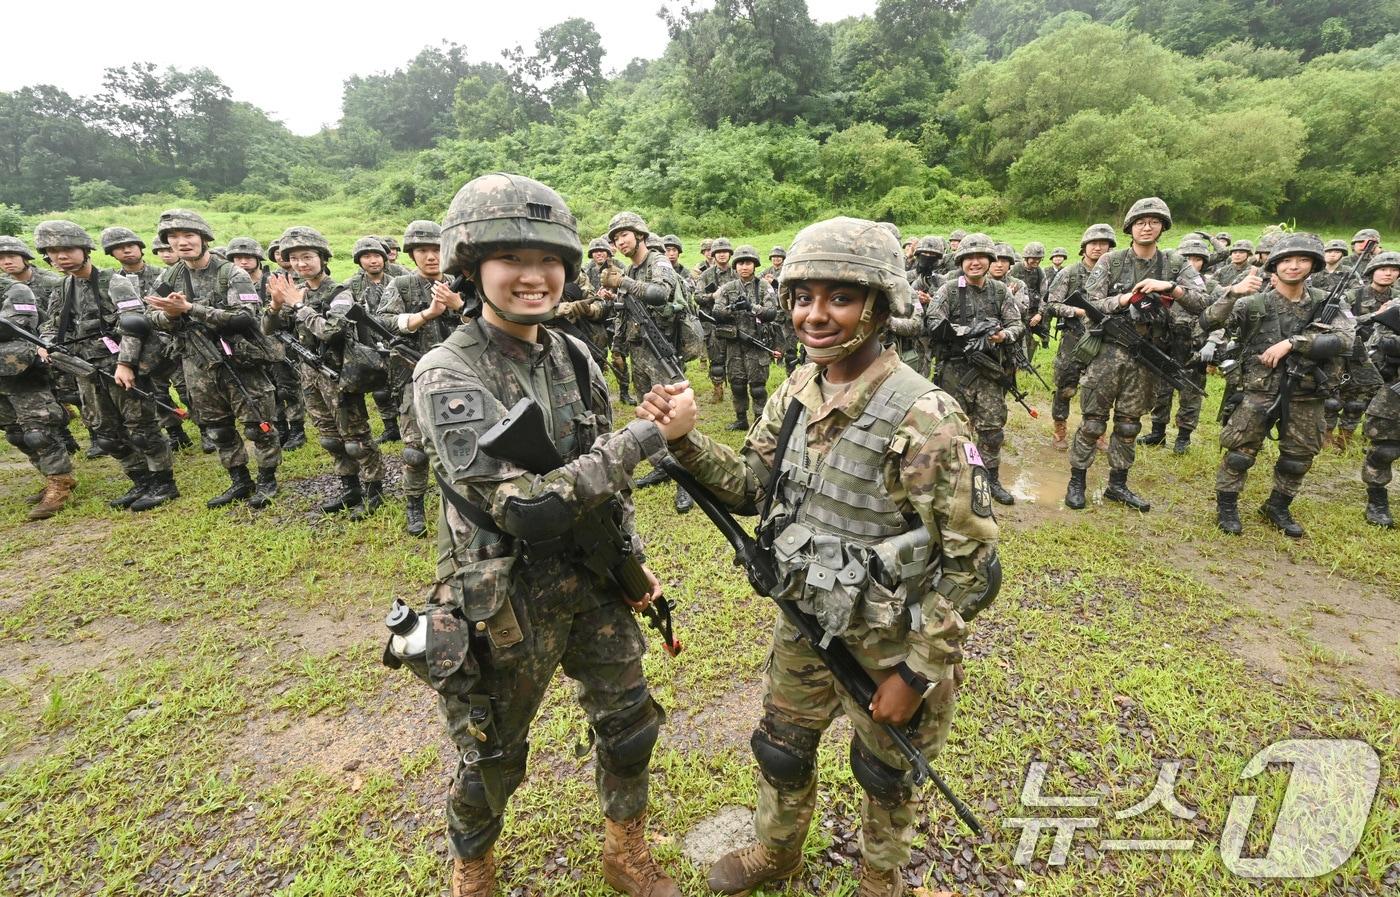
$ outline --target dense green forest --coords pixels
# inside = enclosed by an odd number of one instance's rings
[[[620,207],[638,208],[662,231],[703,233],[771,231],[836,210],[882,219],[991,226],[1011,216],[1080,219],[1114,214],[1140,195],[1162,194],[1182,216],[1222,223],[1280,217],[1393,225],[1400,223],[1400,161],[1393,138],[1400,93],[1400,0],[1345,5],[1288,0],[882,0],[873,14],[826,24],[813,23],[804,0],[720,0],[704,6],[661,6],[671,40],[660,59],[635,59],[614,75],[603,73],[600,35],[588,19],[572,18],[541,31],[533,46],[508,49],[497,62],[473,62],[471,47],[446,42],[426,48],[398,69],[346,80],[339,126],[302,138],[242,101],[211,70],[178,71],[143,62],[108,70],[100,94],[79,98],[42,83],[0,95],[0,202],[24,213],[174,199],[230,212],[294,212],[300,200],[335,198],[378,218],[438,217],[458,185],[483,171],[501,168],[526,172],[559,188],[591,229]]]

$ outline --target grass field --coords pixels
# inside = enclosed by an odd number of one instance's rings
[[[999,513],[1006,582],[999,600],[977,621],[953,735],[935,766],[981,818],[987,834],[973,839],[931,790],[918,825],[910,884],[960,894],[1394,894],[1400,886],[1400,810],[1396,734],[1400,729],[1400,535],[1364,524],[1360,448],[1320,457],[1295,508],[1310,537],[1290,543],[1253,515],[1268,491],[1269,447],[1241,499],[1247,533],[1231,540],[1213,529],[1212,487],[1219,383],[1214,381],[1195,445],[1186,456],[1141,449],[1132,484],[1154,504],[1146,516],[1097,501],[1106,476],[1102,458],[1089,475],[1095,501],[1080,514],[1061,507],[1068,462],[1050,447],[1048,394],[1030,388],[1041,422],[1014,408],[1002,476],[1020,501]],[[204,500],[228,482],[213,456],[180,454],[176,467],[183,498],[150,514],[130,515],[105,505],[127,485],[110,459],[77,460],[77,502],[43,525],[22,522],[37,476],[14,448],[0,448],[0,817],[0,893],[58,895],[434,895],[447,892],[441,803],[456,761],[436,719],[431,692],[410,676],[380,666],[384,615],[395,596],[419,603],[433,578],[433,544],[405,537],[400,498],[364,525],[321,516],[312,508],[333,487],[327,458],[314,442],[286,459],[283,496],[270,511],[205,510]],[[665,487],[638,494],[638,526],[677,610],[683,655],[649,652],[645,670],[669,718],[653,761],[654,850],[690,894],[703,893],[704,871],[686,837],[726,808],[754,806],[749,734],[760,712],[760,676],[775,610],[751,594],[720,538],[698,512],[678,519]],[[1248,848],[1262,853],[1285,793],[1287,768],[1240,780],[1249,758],[1282,738],[1360,738],[1381,756],[1381,787],[1357,851],[1337,872],[1319,879],[1261,883],[1234,876],[1221,860],[1221,833],[1235,794],[1261,797]],[[597,860],[602,839],[589,759],[576,759],[584,719],[563,679],[555,683],[532,735],[531,774],[514,798],[499,849],[503,894],[606,895]],[[781,894],[851,894],[858,854],[858,790],[847,766],[848,728],[839,721],[822,745],[820,802],[803,877]],[[303,216],[209,215],[222,237],[248,231],[265,241],[292,222],[321,225],[337,248],[337,276],[348,274],[348,247],[363,225],[320,206]],[[1007,819],[1059,815],[1095,817],[1097,828],[1077,834],[1065,865],[1049,865],[1047,833],[1029,866],[1013,861],[1020,833]],[[1114,815],[1145,798],[1163,761],[1181,760],[1175,795],[1197,815],[1185,822],[1158,808],[1124,821]],[[1049,764],[1044,794],[1097,796],[1097,809],[1022,806],[1022,785],[1033,760]],[[121,222],[148,234],[160,209],[131,207],[73,215],[88,227]],[[1009,224],[998,237],[1076,246],[1079,226]],[[1174,838],[1193,842],[1181,853],[1108,851],[1105,839]],[[702,429],[734,445],[730,409],[703,401]],[[791,233],[742,237],[765,251]],[[1050,352],[1037,359],[1048,380]],[[397,497],[397,461],[388,485]]]
[[[394,596],[417,601],[432,578],[432,545],[405,537],[399,500],[363,526],[317,516],[312,503],[331,488],[326,459],[313,442],[285,464],[286,496],[269,512],[205,510],[203,500],[225,482],[213,456],[180,455],[181,500],[139,517],[107,509],[105,500],[126,488],[110,460],[78,461],[78,503],[47,524],[20,523],[35,476],[13,448],[0,455],[0,721],[0,891],[9,894],[134,894],[425,895],[446,892],[441,800],[456,760],[436,721],[431,694],[410,676],[381,667],[382,618]],[[1358,852],[1333,876],[1271,885],[1278,894],[1393,894],[1400,877],[1400,789],[1396,783],[1400,537],[1364,525],[1358,451],[1320,459],[1296,508],[1310,538],[1289,543],[1249,514],[1244,538],[1226,539],[1212,528],[1213,424],[1186,457],[1144,449],[1133,482],[1155,505],[1147,516],[1097,502],[1078,515],[1061,507],[1066,460],[1050,448],[1047,426],[1016,413],[1003,476],[1022,500],[1001,515],[1006,581],[1001,597],[977,623],[955,732],[936,766],[982,819],[987,835],[973,840],[932,791],[919,824],[911,883],[962,894],[1254,894],[1260,887],[1225,870],[1217,847],[1233,794],[1261,794],[1260,817],[1270,819],[1283,797],[1286,770],[1238,781],[1254,752],[1282,738],[1345,737],[1368,741],[1382,757],[1382,785]],[[666,487],[640,493],[638,521],[656,568],[679,606],[680,658],[652,650],[645,669],[670,717],[654,759],[654,848],[689,893],[703,892],[703,868],[685,855],[686,835],[724,808],[754,805],[748,734],[759,713],[759,678],[774,610],[750,593],[719,538],[699,513],[675,518]],[[505,894],[604,895],[590,761],[574,757],[583,721],[563,680],[553,688],[532,736],[531,775],[513,800],[500,850]],[[858,800],[846,763],[847,729],[839,722],[821,749],[821,808],[807,845],[808,871],[787,893],[848,894],[854,886]],[[1048,866],[1048,833],[1029,867],[1012,862],[1019,832],[1002,821],[1054,812],[1020,805],[1022,780],[1031,761],[1049,763],[1045,795],[1096,794],[1102,809],[1061,812],[1102,818],[1098,828],[1078,836],[1064,866]],[[1131,821],[1112,815],[1145,797],[1166,759],[1182,760],[1175,794],[1199,815],[1182,822],[1159,808]],[[1193,849],[1178,854],[1103,852],[1102,838],[1189,838]],[[703,429],[733,444],[728,407],[703,405]],[[1269,489],[1263,461],[1240,504],[1252,511]],[[1250,830],[1249,845],[1259,850],[1271,834],[1265,821]],[[1048,396],[1036,388],[1033,401],[1048,416]],[[1098,491],[1105,475],[1100,461],[1089,482]]]

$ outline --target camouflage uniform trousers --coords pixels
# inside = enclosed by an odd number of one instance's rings
[[[405,495],[411,497],[425,496],[428,490],[429,470],[423,435],[417,420],[413,397],[410,380],[399,387],[401,400],[398,415],[398,423],[403,445],[403,486]]]
[[[631,371],[636,398],[640,400],[653,386],[667,383],[668,379],[659,361],[643,343],[630,343],[628,347],[631,360]]]
[[[1203,366],[1191,363],[1196,350],[1194,338],[1174,333],[1170,357],[1184,368],[1188,378],[1204,390],[1206,380]],[[1178,391],[1167,380],[1157,379],[1151,418],[1154,428],[1158,426],[1165,428],[1171,417],[1173,397]],[[1177,430],[1195,430],[1198,426],[1204,395],[1184,392],[1179,397],[1176,425]]]
[[[885,764],[904,771],[911,767],[884,732],[836,683],[824,664],[786,619],[779,616],[765,676],[764,714],[785,724],[822,733],[837,715],[844,713],[862,744]],[[814,811],[817,784],[815,774],[804,789],[780,790],[759,773],[755,827],[758,840],[773,851],[801,851]],[[904,866],[910,858],[916,814],[914,798],[890,807],[862,793],[861,849],[864,862],[874,870],[892,870]],[[937,705],[932,697],[926,700],[913,742],[931,762],[938,756],[948,737],[957,701]],[[846,642],[865,668],[875,670],[877,665],[859,647]]]
[[[1337,426],[1345,430],[1353,431],[1357,429],[1368,406],[1383,384],[1380,373],[1362,348],[1358,358],[1356,352],[1343,363],[1343,380],[1339,393],[1341,404],[1337,411],[1328,415],[1328,429]]]
[[[987,468],[1000,468],[1000,453],[1005,438],[1004,429],[1009,415],[1005,392],[1000,385],[980,374],[974,366],[956,361],[948,361],[940,372],[939,383],[957,402],[967,416],[976,434],[977,448]]]
[[[334,473],[339,476],[361,476],[365,481],[382,482],[385,476],[383,457],[372,436],[364,393],[343,393],[336,384],[304,366],[300,372],[307,415],[318,433],[322,445],[334,459]],[[355,457],[345,447],[356,443]]]
[[[275,413],[277,419],[293,422],[304,421],[306,412],[301,383],[297,365],[289,361],[272,364],[271,372],[275,393]]]
[[[275,469],[281,463],[281,449],[277,430],[270,425],[274,418],[274,388],[266,368],[261,365],[240,364],[236,366],[237,375],[246,389],[247,395],[236,384],[228,368],[221,364],[204,368],[187,358],[184,363],[185,378],[198,422],[216,444],[221,464],[227,469],[247,466],[249,459],[244,440],[238,437],[236,423],[242,420],[245,435],[253,444],[258,469]],[[259,426],[264,421],[270,426],[265,433]]]
[[[1053,365],[1053,376],[1054,394],[1052,400],[1052,421],[1066,421],[1069,416],[1071,399],[1077,394],[1084,367],[1074,359],[1074,352],[1079,342],[1080,335],[1068,329],[1061,331],[1060,341]]]
[[[1245,484],[1248,467],[1252,465],[1267,437],[1265,421],[1268,410],[1276,398],[1276,394],[1245,391],[1240,402],[1220,432],[1220,444],[1226,453],[1217,472],[1216,489],[1223,492],[1241,492]],[[1288,496],[1296,496],[1301,489],[1304,477],[1323,445],[1325,419],[1324,402],[1321,397],[1295,397],[1289,405],[1289,422],[1278,443],[1279,457],[1274,468],[1274,488]]]
[[[1150,410],[1156,387],[1156,379],[1146,368],[1134,361],[1123,347],[1105,341],[1100,352],[1086,367],[1081,378],[1080,397],[1082,422],[1075,432],[1069,451],[1071,466],[1076,469],[1089,469],[1095,460],[1098,438],[1107,432],[1110,413],[1115,421],[1108,451],[1110,467],[1115,470],[1129,470],[1135,460],[1135,440],[1141,428],[1141,418]]]
[[[727,378],[728,366],[727,354],[729,341],[723,339],[714,333],[714,325],[706,324],[707,329],[706,348],[709,366],[709,376],[711,383],[718,386],[723,384]]]
[[[548,561],[516,566],[511,581],[512,605],[528,613],[528,622],[521,619],[522,642],[482,661],[471,692],[493,695],[497,745],[503,754],[499,769],[507,798],[518,787],[526,772],[529,730],[558,668],[577,684],[577,698],[595,732],[607,732],[609,720],[640,718],[658,723],[663,715],[649,693],[642,669],[645,640],[630,609],[615,595],[602,592],[570,565]],[[449,849],[455,858],[470,859],[484,855],[500,834],[504,818],[485,805],[479,771],[458,763],[447,805]],[[630,820],[647,808],[651,746],[647,745],[640,772],[622,776],[608,771],[595,757],[595,781],[604,816],[615,821]],[[468,704],[456,696],[439,695],[438,712],[453,742],[462,752],[482,747],[469,731]],[[598,734],[599,757],[605,752],[606,737]]]
[[[736,417],[747,418],[751,399],[754,406],[760,413],[767,398],[766,386],[771,358],[770,354],[738,340],[724,339],[725,379],[729,381]]]
[[[158,411],[153,402],[138,397],[105,378],[98,379],[85,377],[78,380],[83,421],[97,438],[111,441],[116,450],[108,452],[133,479],[146,472],[163,472],[172,470],[172,457],[168,443],[160,429]],[[138,376],[136,386],[148,392],[153,387],[148,376]]]
[[[1387,486],[1391,480],[1393,463],[1400,455],[1400,396],[1388,386],[1384,386],[1376,394],[1366,410],[1364,434],[1371,443],[1363,465],[1362,480],[1367,486]]]
[[[30,382],[32,371],[22,377],[0,378],[0,427],[4,430],[6,439],[22,451],[39,473],[45,476],[65,475],[72,473],[72,461],[63,438],[70,415],[58,402],[39,373],[39,382]]]
[[[150,375],[154,396],[168,402],[173,386],[181,404],[193,415],[193,406],[192,399],[185,380],[182,366],[178,359],[170,358],[163,361]],[[172,412],[160,411],[160,424],[163,429],[180,428],[183,420]]]

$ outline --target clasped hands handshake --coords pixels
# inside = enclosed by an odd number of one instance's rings
[[[634,411],[638,418],[656,423],[667,442],[680,439],[693,430],[698,419],[698,409],[693,391],[687,380],[674,384],[655,385],[642,399]]]

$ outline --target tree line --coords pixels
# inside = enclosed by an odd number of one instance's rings
[[[299,138],[251,105],[234,100],[216,74],[202,68],[187,73],[142,62],[108,71],[100,95],[80,98],[43,84],[0,95],[0,201],[34,211],[113,204],[144,193],[207,199],[247,212],[271,202],[340,193],[374,214],[424,214],[444,207],[456,185],[490,167],[518,170],[557,186],[589,223],[620,207],[638,207],[662,230],[685,233],[770,230],[836,211],[901,221],[948,220],[991,226],[1011,215],[1084,218],[1111,215],[1139,195],[1163,195],[1186,217],[1223,222],[1278,216],[1400,224],[1400,167],[1390,137],[1400,75],[1400,0],[1347,6],[1286,0],[973,0],[881,0],[873,14],[822,24],[812,21],[805,0],[720,0],[660,7],[671,39],[659,59],[634,59],[616,74],[603,73],[601,39],[590,20],[575,17],[542,30],[532,46],[509,48],[495,62],[473,62],[462,44],[428,46],[401,68],[346,80],[339,125]]]

